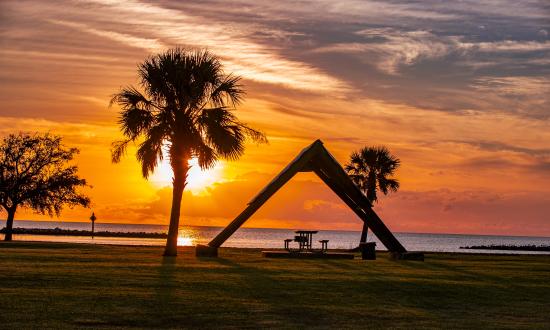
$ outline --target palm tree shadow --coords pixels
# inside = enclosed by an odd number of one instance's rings
[[[253,314],[246,320],[255,324],[251,327],[262,328],[271,327],[273,322],[280,324],[299,326],[296,323],[296,314],[284,312],[289,307],[287,303],[283,303],[280,301],[292,301],[291,295],[287,294],[284,286],[275,278],[278,273],[277,271],[269,270],[263,268],[259,269],[251,265],[236,262],[232,260],[218,257],[219,258],[209,258],[206,260],[228,267],[232,273],[237,274],[240,278],[239,284],[242,292],[246,292],[246,300],[255,306],[260,306],[263,315],[269,315],[269,321],[263,318],[259,319],[255,318]],[[265,291],[277,292],[279,296],[288,296],[288,299],[281,299],[277,301],[266,297],[273,294]]]
[[[152,318],[153,325],[154,324],[162,320],[166,321],[170,316],[171,307],[177,302],[177,295],[175,294],[176,284],[177,259],[173,257],[163,257],[161,263],[157,269],[158,273],[157,277],[158,281],[155,286],[155,290],[153,298],[150,305],[150,311]]]
[[[478,270],[472,270],[466,269],[462,266],[450,264],[443,262],[433,261],[435,262],[430,262],[400,261],[401,266],[413,269],[422,269],[432,271],[444,271],[449,272],[458,276],[462,276],[474,279],[492,282],[499,281],[503,279],[498,276],[494,276],[484,273],[482,269]]]
[[[199,260],[203,262],[214,262],[227,267],[230,267],[236,270],[242,270],[243,266],[242,265],[231,260],[220,257],[213,258],[203,257],[198,257]]]

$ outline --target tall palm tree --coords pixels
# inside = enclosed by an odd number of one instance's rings
[[[393,177],[397,169],[400,165],[400,160],[392,155],[386,147],[382,146],[375,146],[371,147],[365,147],[352,153],[350,157],[350,161],[344,168],[354,183],[365,193],[371,204],[378,201],[377,192],[381,191],[385,196],[390,192],[396,192],[399,188],[399,181]],[[361,242],[366,242],[368,228],[365,223],[361,237]]]
[[[223,68],[218,58],[206,50],[190,50],[176,48],[148,58],[139,66],[140,89],[131,86],[123,88],[112,97],[111,104],[117,104],[121,107],[119,125],[125,139],[113,143],[112,158],[113,162],[119,162],[129,144],[138,143],[136,157],[142,166],[142,174],[146,179],[153,172],[166,153],[173,171],[173,193],[168,236],[164,256],[176,256],[180,209],[183,192],[187,183],[187,176],[190,168],[189,160],[195,156],[201,169],[211,168],[219,158],[235,160],[243,154],[247,137],[259,143],[267,142],[265,135],[239,121],[234,114],[235,107],[242,102],[244,94],[240,81],[240,77],[224,73]]]

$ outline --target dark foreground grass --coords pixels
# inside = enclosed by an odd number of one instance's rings
[[[196,259],[191,248],[182,248],[178,258],[161,258],[161,247],[136,247],[15,242],[0,244],[0,327],[9,329],[44,328],[302,328],[310,327],[331,328],[408,328],[431,327],[460,328],[550,328],[550,256],[500,256],[428,254],[425,262],[389,261],[382,253],[377,261],[347,260],[291,260],[262,258],[259,250],[239,249],[221,249],[219,258]]]

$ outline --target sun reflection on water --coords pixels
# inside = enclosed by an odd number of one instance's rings
[[[197,231],[194,230],[189,228],[180,228],[178,234],[177,245],[180,246],[194,246],[196,242],[198,235]]]

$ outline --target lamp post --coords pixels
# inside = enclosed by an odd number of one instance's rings
[[[94,237],[94,230],[95,220],[98,218],[96,217],[94,212],[92,212],[92,215],[90,217],[91,223],[92,221],[92,240]]]

